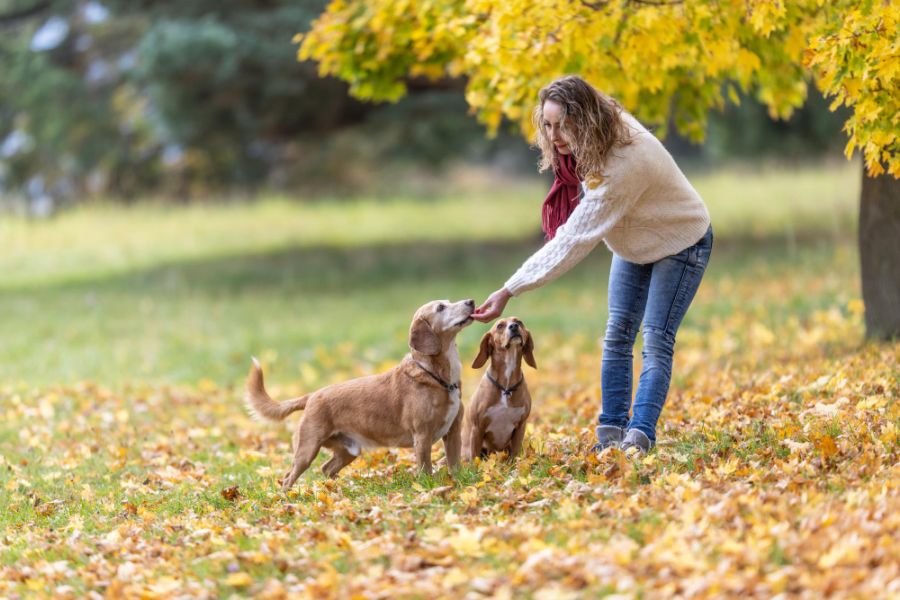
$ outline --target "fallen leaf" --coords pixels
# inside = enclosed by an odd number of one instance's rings
[[[234,501],[240,497],[241,495],[238,485],[234,485],[221,490],[221,494],[223,498],[229,501]]]
[[[237,572],[229,575],[224,579],[224,584],[234,587],[243,587],[251,585],[253,582],[252,578],[245,572]]]

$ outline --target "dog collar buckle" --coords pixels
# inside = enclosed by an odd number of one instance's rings
[[[514,385],[508,388],[504,388],[495,378],[490,375],[490,373],[484,373],[487,377],[496,388],[501,391],[501,395],[508,400],[511,396],[519,387],[524,381],[524,376]]]
[[[445,381],[440,377],[436,374],[431,371],[417,360],[413,360],[417,365],[434,379],[446,390],[451,394],[455,391],[460,389],[460,383],[458,382],[451,384]]]

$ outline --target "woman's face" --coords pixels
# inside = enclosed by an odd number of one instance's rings
[[[561,105],[553,100],[546,100],[542,106],[544,132],[547,137],[554,146],[559,154],[567,155],[571,153],[571,150],[564,139],[561,129],[561,123],[563,115],[563,109]]]

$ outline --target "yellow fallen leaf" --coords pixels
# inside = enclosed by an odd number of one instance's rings
[[[148,587],[152,593],[161,596],[166,596],[171,594],[176,590],[180,588],[182,584],[181,580],[171,577],[163,577],[153,583]]]
[[[821,556],[817,564],[820,568],[827,569],[831,568],[840,564],[848,565],[858,562],[860,555],[856,537],[852,536],[849,540],[840,542],[829,550],[828,552]]]
[[[473,487],[469,487],[459,494],[459,499],[467,506],[474,505],[478,500],[478,491]]]
[[[449,545],[459,554],[465,556],[479,556],[482,554],[481,543],[481,529],[473,530],[465,528],[461,528],[458,532],[448,538]]]
[[[874,395],[866,398],[860,401],[856,404],[856,409],[865,410],[884,407],[887,403],[887,399],[884,396]]]
[[[832,456],[837,453],[837,447],[833,437],[828,435],[824,436],[818,441],[817,446],[821,454],[823,460],[827,460]]]
[[[738,462],[737,458],[733,457],[720,466],[718,470],[721,475],[726,476],[730,475],[735,472],[738,466]]]
[[[225,584],[234,587],[242,587],[250,585],[253,581],[251,577],[247,573],[243,572],[236,572],[238,573],[233,573],[226,577],[224,581]]]

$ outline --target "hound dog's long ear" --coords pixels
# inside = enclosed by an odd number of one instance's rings
[[[537,367],[533,352],[534,352],[534,344],[533,337],[529,331],[527,334],[527,339],[523,349],[523,355],[525,362],[533,368],[537,370]]]
[[[481,340],[479,353],[474,360],[471,367],[477,369],[483,366],[491,355],[493,350],[492,339],[492,334],[490,330],[485,333]]]
[[[409,346],[414,350],[426,355],[431,356],[439,354],[441,349],[440,339],[425,318],[417,317],[413,322],[410,328],[409,337]]]

